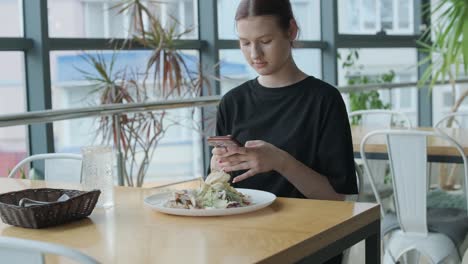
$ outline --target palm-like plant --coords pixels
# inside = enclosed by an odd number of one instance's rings
[[[191,31],[187,30],[180,33],[175,32],[178,24],[174,18],[172,24],[165,28],[162,23],[152,12],[152,5],[165,4],[157,1],[125,0],[112,7],[119,9],[118,14],[128,13],[131,17],[129,31],[130,37],[120,49],[124,49],[136,43],[150,49],[151,53],[143,71],[124,69],[120,71],[114,71],[114,65],[119,56],[113,56],[109,63],[102,55],[84,55],[85,60],[93,67],[94,72],[81,71],[87,79],[93,83],[96,88],[93,92],[99,94],[99,104],[132,103],[144,102],[154,95],[161,100],[173,98],[188,98],[200,95],[202,86],[206,83],[200,67],[196,72],[190,69],[186,63],[186,59],[177,46],[177,40]],[[121,115],[119,119],[105,116],[99,119],[98,133],[102,135],[105,142],[112,142],[116,146],[120,145],[123,158],[123,173],[127,186],[142,186],[149,165],[159,141],[170,126],[178,124],[178,120],[171,120],[165,110],[155,112],[145,112]]]
[[[423,34],[419,42],[422,47],[421,50],[427,53],[427,57],[420,61],[420,64],[428,64],[428,67],[420,79],[420,86],[429,83],[429,87],[433,88],[438,80],[446,81],[448,80],[452,87],[452,95],[456,100],[452,108],[452,112],[456,112],[463,101],[468,95],[468,91],[466,91],[457,98],[455,94],[456,81],[460,75],[462,70],[468,75],[468,0],[440,0],[431,11],[431,6],[425,7],[424,15],[431,15],[432,19],[432,24]]]

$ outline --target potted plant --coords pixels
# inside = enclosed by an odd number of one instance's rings
[[[383,73],[372,79],[367,76],[360,74],[360,70],[362,70],[362,65],[358,65],[359,55],[359,49],[351,49],[342,64],[342,68],[347,70],[346,74],[347,84],[350,85],[369,84],[384,83],[391,83],[395,77],[395,73],[392,69],[387,73]],[[374,109],[390,109],[390,103],[384,104],[380,97],[378,91],[372,90],[374,91],[362,92],[349,92],[350,100],[350,112],[361,110]],[[360,121],[361,116],[353,116],[351,122],[352,125],[357,125]],[[340,54],[338,59],[341,59]]]
[[[421,65],[427,64],[428,66],[419,81],[419,85],[422,86],[429,84],[430,89],[434,87],[437,81],[449,82],[452,88],[453,104],[451,111],[456,112],[459,108],[461,104],[468,95],[468,89],[458,96],[456,95],[456,80],[460,77],[463,68],[464,74],[468,74],[468,1],[464,0],[439,0],[433,8],[429,5],[425,7],[423,14],[427,16],[431,16],[432,24],[425,31],[418,42],[421,46],[420,50],[428,55],[418,63]]]
[[[174,18],[169,26],[163,27],[162,23],[152,12],[151,5],[160,5],[165,3],[153,1],[146,1],[144,5],[141,0],[126,0],[116,4],[113,8],[117,8],[119,14],[130,13],[129,40],[119,47],[112,40],[110,44],[117,48],[111,59],[106,58],[101,54],[86,54],[82,57],[92,66],[92,71],[79,70],[94,87],[93,94],[97,94],[99,98],[99,104],[119,104],[144,102],[151,98],[161,100],[191,98],[201,95],[202,86],[206,83],[200,66],[195,72],[187,63],[187,58],[177,47],[177,41],[186,34],[190,32],[190,29],[177,34],[178,23]],[[127,186],[142,186],[151,160],[159,142],[169,127],[178,124],[177,118],[170,118],[167,111],[160,111],[131,113],[121,115],[118,119],[107,116],[99,117],[98,132],[105,143],[112,143],[116,146],[120,145],[124,180]],[[152,51],[143,70],[126,68],[116,71],[115,66],[118,57],[118,51],[136,43]],[[120,134],[120,143],[118,139],[118,134]]]
[[[448,81],[451,87],[452,103],[451,112],[457,112],[459,108],[468,95],[468,89],[457,95],[456,81],[463,73],[468,74],[468,1],[464,0],[439,0],[434,6],[426,5],[423,15],[431,17],[432,24],[425,31],[418,42],[421,47],[420,50],[428,55],[418,63],[421,65],[427,65],[426,69],[419,81],[419,86],[423,86],[428,85],[430,89],[434,88],[436,82],[441,81],[444,83]],[[447,173],[446,164],[440,166],[439,181],[443,189],[453,189],[455,185],[455,166]],[[447,121],[447,126],[450,127],[454,124],[453,118]]]

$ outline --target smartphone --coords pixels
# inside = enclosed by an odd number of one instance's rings
[[[228,136],[212,136],[207,138],[207,141],[210,146],[217,147],[237,146],[239,147],[242,146],[235,138],[230,135],[226,135]]]

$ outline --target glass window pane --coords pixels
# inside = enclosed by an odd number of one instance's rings
[[[340,59],[338,63],[339,68],[338,73],[340,86],[379,83],[398,83],[413,82],[417,81],[417,53],[416,49],[408,48],[398,48],[393,49],[387,48],[367,48],[363,49],[339,49]],[[398,88],[389,90],[378,90],[379,98],[373,100],[370,96],[366,101],[366,107],[370,109],[373,108],[381,108],[387,105],[392,109],[406,113],[413,124],[417,124],[418,98],[417,88]],[[348,93],[344,96],[349,110],[357,108],[361,110],[363,106],[355,104],[352,108]],[[378,105],[382,105],[379,107],[374,107]]]
[[[187,108],[166,111],[162,128],[164,133],[157,137],[158,144],[149,165],[145,183],[157,179],[187,179],[202,176],[203,172],[203,156],[201,134],[199,130],[201,119],[199,110]],[[54,109],[95,106],[100,104],[100,98],[103,88],[87,80],[82,71],[94,73],[93,68],[84,59],[84,55],[81,51],[51,52],[52,93]],[[99,131],[99,118],[85,118],[54,122],[55,147],[57,152],[79,152],[82,146],[101,143],[103,133]],[[139,89],[139,95],[131,84],[127,83],[128,95],[136,102],[141,102],[149,100],[155,100],[159,98],[153,89],[152,77],[148,78],[143,87],[144,70],[152,51],[120,51],[115,56],[114,73],[123,74],[122,70],[126,69],[126,76],[137,81]],[[186,64],[190,71],[197,72],[199,57],[198,51],[184,51],[182,55]],[[87,53],[98,59],[97,54],[109,65],[113,54],[109,51],[88,51]],[[139,161],[143,158],[144,146],[136,147],[139,152],[136,157]],[[137,118],[137,114],[129,114],[125,116],[125,120],[133,120]],[[136,135],[127,134],[128,138],[137,139]],[[147,133],[136,133],[144,139]],[[160,117],[160,112],[152,112],[156,114],[152,118]],[[134,123],[135,126],[141,123]]]
[[[19,37],[23,36],[22,21],[22,0],[0,0],[0,37]]]
[[[413,13],[411,9],[412,5],[410,5],[409,1],[405,0],[400,0],[396,3],[398,3],[398,19],[399,17],[398,23],[398,27],[402,29],[408,29],[412,26],[411,23],[412,13]]]
[[[376,1],[374,0],[364,0],[360,3],[362,3],[362,7],[361,7],[363,11],[362,18],[363,21],[361,21],[362,27],[366,30],[375,32],[378,31],[377,24],[377,8]]]
[[[296,20],[300,29],[299,40],[317,40],[321,39],[321,34],[320,29],[321,25],[320,14],[320,0],[292,0],[291,3]]]
[[[128,34],[129,28],[132,21],[130,11],[121,12],[121,8],[115,5],[123,1],[109,0],[94,1],[86,0],[70,0],[66,1],[60,0],[48,0],[49,22],[49,34],[51,37],[80,38],[125,38]],[[189,28],[194,28],[191,32],[183,36],[184,39],[194,39],[198,38],[198,30],[196,26],[198,20],[197,13],[198,0],[170,0],[166,1],[142,1],[158,19],[159,17],[164,25],[173,24],[176,20],[178,24],[177,32],[181,32]],[[148,26],[148,19],[145,15],[144,20],[145,25]]]
[[[381,14],[381,29],[384,29],[386,32],[390,30],[390,31],[393,30],[394,10],[393,0],[381,0],[380,10]]]
[[[235,14],[237,7],[241,0],[217,0],[218,16],[218,35],[219,39],[237,39],[237,34],[235,26]]]
[[[25,92],[24,69],[24,57],[22,52],[0,52],[0,111],[1,115],[14,113],[25,112]],[[21,160],[27,156],[27,137],[26,126],[14,126],[12,127],[0,127],[0,177],[5,177],[12,168]]]
[[[455,96],[452,90],[452,86],[448,83],[444,85],[436,85],[432,90],[432,96],[433,118],[433,124],[437,123],[444,116],[452,112],[452,108],[458,100],[462,94],[468,90],[468,83],[462,83],[456,84],[455,89]],[[458,108],[457,112],[468,112],[468,99],[466,96],[462,103]]]
[[[248,64],[245,60],[239,48],[234,50],[220,50],[219,57],[220,55],[220,68],[221,84],[220,82],[221,90],[221,94],[225,94],[227,92],[231,89],[239,85],[248,80],[255,78],[257,74]]]
[[[299,68],[307,74],[320,78],[322,77],[321,51],[317,49],[293,49],[293,57],[295,61]]]
[[[221,89],[221,93],[224,94],[230,90],[246,81],[257,77],[258,75],[245,60],[240,50],[236,49],[237,50],[220,50],[220,61]],[[320,78],[322,77],[321,68],[321,54],[320,50],[312,49],[293,49],[293,55],[294,59],[299,68],[308,74]]]
[[[413,1],[401,0],[338,0],[338,5],[339,33],[344,34],[369,34],[373,35],[384,29],[387,34],[392,35],[410,35],[414,34],[414,20],[413,9],[414,5]]]
[[[318,40],[321,38],[320,29],[320,0],[291,0],[292,7],[298,24],[300,28],[299,40]],[[235,25],[235,13],[240,0],[218,0],[218,33],[220,39],[237,39],[237,35]]]

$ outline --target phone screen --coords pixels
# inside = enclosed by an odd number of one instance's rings
[[[241,146],[241,145],[236,139],[229,135],[227,136],[216,136],[208,137],[207,141],[210,146],[217,147],[237,146]]]

